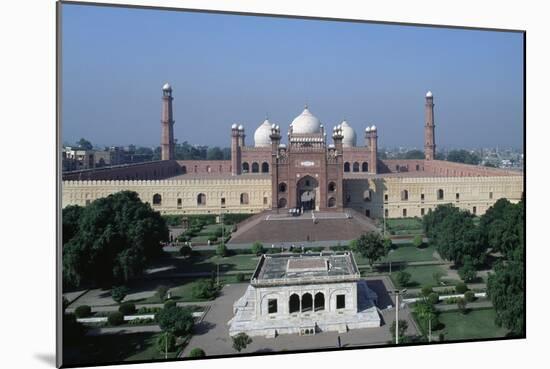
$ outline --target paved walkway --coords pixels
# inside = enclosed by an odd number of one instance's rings
[[[94,336],[110,334],[126,334],[148,332],[161,332],[160,326],[156,325],[142,325],[138,326],[113,327],[107,327],[95,328],[89,329],[86,333],[87,336]]]
[[[493,307],[492,303],[488,300],[483,300],[485,301],[476,301],[467,303],[466,308],[469,309],[475,309],[488,308]],[[437,304],[436,307],[438,311],[449,311],[458,310],[457,304]]]
[[[343,347],[387,344],[391,339],[389,328],[395,318],[395,309],[382,310],[383,325],[378,328],[373,328],[354,330],[341,334],[334,332],[322,332],[313,336],[281,335],[275,338],[253,337],[253,342],[241,353],[252,353],[294,350],[303,350],[323,348],[337,348],[338,336],[340,336]],[[196,326],[196,332],[182,353],[182,356],[187,356],[190,350],[196,347],[202,348],[208,356],[238,354],[232,347],[232,340],[228,333],[228,322],[233,316],[232,304],[245,293],[246,284],[226,285],[222,291],[222,295],[212,302],[211,308],[204,318],[203,322]],[[393,300],[384,290],[392,287],[388,285],[390,279],[384,278],[370,279],[369,286],[379,294],[380,307],[393,306]],[[400,318],[409,321],[409,329],[407,334],[413,335],[418,334],[414,322],[412,322],[409,309],[400,309]]]

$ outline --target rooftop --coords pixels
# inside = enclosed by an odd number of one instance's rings
[[[279,285],[287,285],[319,283],[351,281],[355,281],[359,279],[360,275],[352,253],[347,252],[343,253],[322,253],[288,254],[262,255],[251,281],[252,285],[260,286]]]

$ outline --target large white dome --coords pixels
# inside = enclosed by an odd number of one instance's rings
[[[267,147],[271,146],[271,140],[270,138],[272,126],[272,125],[267,118],[256,130],[254,134],[254,141],[255,147]]]
[[[343,137],[342,143],[344,147],[352,147],[356,146],[356,134],[354,129],[344,120],[341,124],[342,131]]]
[[[295,118],[291,124],[293,133],[302,134],[313,134],[321,132],[321,124],[318,118],[311,114],[307,107],[304,110],[300,115]]]

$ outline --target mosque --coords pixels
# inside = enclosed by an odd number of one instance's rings
[[[424,96],[424,146],[425,160],[382,160],[377,157],[378,134],[381,127],[371,124],[356,132],[350,122],[344,121],[328,127],[306,106],[290,124],[283,144],[284,131],[279,125],[266,119],[254,131],[252,144],[246,142],[246,130],[243,124],[228,125],[231,141],[231,160],[176,160],[175,155],[173,104],[173,89],[168,83],[162,87],[161,106],[161,160],[149,162],[67,172],[63,172],[62,189],[62,205],[86,205],[98,198],[123,190],[137,191],[141,199],[163,214],[192,214],[257,213],[293,215],[306,213],[323,214],[359,213],[366,218],[392,218],[421,216],[440,204],[449,203],[478,215],[482,214],[501,197],[514,202],[520,201],[523,193],[523,174],[519,172],[443,161],[435,159],[436,145],[434,110],[434,96],[430,91]]]

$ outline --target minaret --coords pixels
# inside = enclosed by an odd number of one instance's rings
[[[161,140],[161,160],[175,160],[175,147],[173,133],[173,128],[174,122],[173,118],[172,101],[173,100],[172,93],[172,88],[167,82],[162,88],[163,93],[162,100],[161,125],[162,129]]]
[[[242,125],[238,126],[234,123],[231,128],[231,167],[232,175],[240,175],[242,171],[241,156],[241,130],[244,135],[244,129]]]
[[[369,172],[375,174],[377,173],[377,129],[375,125],[370,126],[365,129],[365,138],[366,142],[368,142],[370,158],[369,159]]]
[[[431,91],[428,91],[426,95],[425,110],[425,160],[434,160],[435,158],[436,147],[435,140],[435,135],[434,131],[435,127],[434,120],[434,112],[433,95]]]

